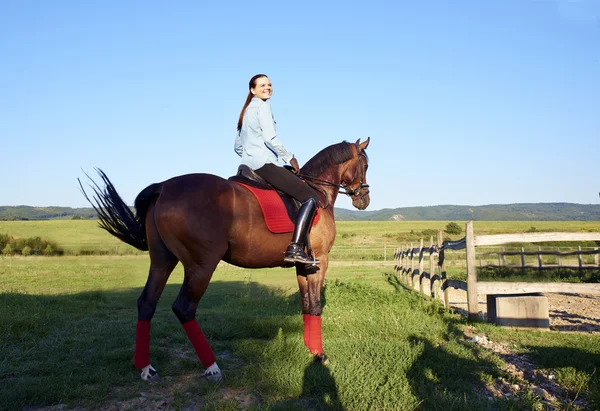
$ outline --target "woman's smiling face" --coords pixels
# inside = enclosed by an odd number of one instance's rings
[[[261,100],[265,101],[271,98],[273,89],[270,81],[268,77],[261,77],[256,80],[255,85],[251,90],[252,94],[256,97],[260,98]]]

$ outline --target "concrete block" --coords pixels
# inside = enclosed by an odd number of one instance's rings
[[[488,322],[503,326],[522,328],[549,329],[549,315],[548,302],[546,297],[538,293],[532,293],[530,294],[516,294],[494,295],[487,295],[487,310]]]

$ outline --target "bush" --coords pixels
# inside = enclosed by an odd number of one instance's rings
[[[427,237],[432,237],[430,236],[436,237],[437,235],[437,231],[432,229],[426,229],[421,232],[421,234],[422,236]]]
[[[10,243],[9,244],[5,244],[7,245],[2,249],[2,254],[5,255],[10,255],[14,254],[14,250]]]
[[[13,238],[7,234],[0,234],[0,250],[4,249],[5,246],[10,243],[10,242]]]
[[[48,244],[44,250],[43,249],[43,253],[45,256],[49,256],[53,255],[54,251],[54,250],[51,244]]]
[[[15,238],[7,234],[0,234],[0,248],[3,254],[17,254],[19,253],[25,255],[64,255],[64,250],[52,241],[44,240],[39,237],[21,238]],[[7,252],[3,251],[6,249]]]
[[[462,233],[462,229],[458,224],[454,222],[451,222],[447,224],[445,229],[444,231],[448,234],[452,234],[457,235]]]

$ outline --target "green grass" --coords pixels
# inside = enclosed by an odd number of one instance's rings
[[[40,237],[43,239],[56,242],[64,250],[66,254],[81,254],[87,252],[110,254],[140,254],[143,253],[117,239],[105,231],[99,228],[97,220],[46,220],[42,221],[0,221],[0,233],[4,234],[8,234],[18,238]]]
[[[95,220],[65,221],[0,221],[0,232],[23,238],[38,236],[58,243],[71,257],[0,257],[0,409],[15,409],[63,404],[72,407],[96,408],[118,404],[121,409],[139,409],[138,399],[143,391],[146,408],[157,408],[166,401],[170,408],[181,409],[194,404],[203,409],[239,409],[241,404],[251,403],[251,409],[454,409],[458,410],[501,409],[540,409],[539,398],[526,390],[513,399],[484,400],[493,381],[502,376],[499,357],[464,342],[461,330],[465,320],[441,309],[437,304],[407,291],[390,276],[394,248],[425,237],[425,244],[432,230],[443,230],[448,222],[439,221],[361,222],[338,222],[336,243],[332,251],[323,316],[325,348],[332,361],[328,368],[312,364],[303,345],[296,279],[291,269],[244,270],[221,263],[200,306],[198,318],[226,373],[226,382],[217,388],[197,378],[202,369],[170,308],[184,276],[180,267],[172,274],[153,320],[152,343],[153,362],[166,380],[152,388],[140,381],[132,364],[137,299],[147,276],[148,257],[99,229]],[[583,396],[600,408],[598,373],[598,336],[508,331],[484,324],[475,325],[493,339],[505,338],[541,365],[551,370],[574,397]],[[600,222],[527,222],[475,222],[475,234],[526,232],[534,225],[537,231],[600,231]],[[459,254],[457,260],[447,259],[449,278],[460,278],[465,270]],[[71,256],[87,252],[120,254],[120,256]],[[459,239],[464,233],[449,238]]]
[[[411,241],[416,248],[422,238],[428,246],[432,231],[444,230],[449,221],[341,221],[336,223],[337,231],[336,241],[331,253],[332,259],[356,261],[368,260],[372,261],[391,260],[395,248],[408,245]],[[0,221],[0,234],[8,234],[18,238],[39,237],[56,242],[69,255],[92,254],[140,254],[143,253],[115,238],[97,226],[97,220],[47,220],[43,221]],[[588,222],[578,221],[562,222],[542,221],[500,222],[478,221],[474,223],[475,234],[489,234],[527,232],[534,225],[537,231],[560,231],[577,232],[600,231],[600,222]],[[444,238],[456,240],[464,237],[465,221],[457,221],[458,225],[463,228],[463,233],[456,235],[448,235],[444,233]],[[457,251],[455,260],[460,263],[462,258]],[[449,253],[448,262],[453,261],[453,256]]]
[[[449,221],[339,221],[335,223],[337,229],[336,246],[363,246],[368,245],[372,246],[386,244],[396,246],[403,246],[412,241],[414,246],[418,247],[418,242],[423,238],[428,246],[432,230],[444,230]],[[474,221],[474,230],[476,235],[507,233],[517,233],[526,232],[534,225],[537,231],[550,232],[596,232],[600,231],[600,221],[572,221],[568,222],[562,221]],[[460,235],[449,235],[444,232],[444,239],[451,239],[455,240],[464,237],[465,221],[456,221],[463,231]],[[436,241],[436,237],[433,233],[433,240]],[[2,227],[0,223],[0,232]]]
[[[152,326],[152,360],[165,380],[153,386],[141,381],[132,363],[136,315],[136,301],[147,276],[148,260],[145,256],[93,256],[50,258],[0,257],[0,380],[0,409],[16,409],[64,404],[69,407],[134,409],[158,407],[180,409],[194,405],[201,409],[232,410],[249,403],[251,409],[276,410],[333,409],[360,410],[364,409],[483,410],[534,409],[541,407],[540,400],[525,390],[517,397],[486,400],[491,382],[505,376],[500,369],[501,358],[463,340],[464,319],[441,308],[439,304],[404,289],[390,274],[390,267],[331,263],[324,295],[324,347],[331,360],[329,367],[313,364],[303,344],[299,298],[293,269],[244,270],[223,264],[218,268],[196,315],[215,351],[226,376],[224,383],[216,387],[199,378],[201,367],[190,344],[170,308],[183,278],[180,267],[173,273],[161,298]],[[537,361],[555,368],[561,380],[589,398],[596,383],[588,368],[597,362],[599,339],[595,336],[576,336],[571,334],[518,332],[506,334]],[[577,361],[558,361],[546,347],[556,346],[579,354]],[[482,324],[482,332],[500,336],[506,331]]]

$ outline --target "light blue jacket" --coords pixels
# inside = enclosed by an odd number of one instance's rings
[[[287,151],[276,135],[276,123],[272,114],[271,107],[269,103],[254,96],[245,111],[241,129],[236,137],[234,150],[242,158],[241,163],[246,165],[255,170],[268,163],[280,165],[278,160],[280,159],[288,163],[294,155]]]

